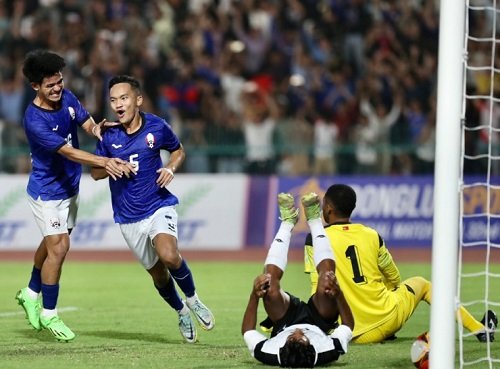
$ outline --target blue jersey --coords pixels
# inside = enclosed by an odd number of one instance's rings
[[[82,169],[80,164],[70,160],[56,152],[67,143],[75,148],[79,148],[77,128],[90,118],[90,114],[86,111],[74,94],[64,88],[62,95],[60,108],[56,110],[48,110],[37,106],[32,102],[26,109],[23,121],[25,131],[31,151],[32,169],[27,188],[28,194],[35,199],[39,197],[43,200],[57,200],[70,198],[78,193]]]
[[[170,152],[180,149],[180,141],[165,120],[152,114],[140,112],[142,124],[138,131],[128,135],[122,125],[108,128],[103,135],[103,140],[97,143],[96,150],[97,155],[120,158],[135,165],[138,173],[128,178],[124,177],[115,181],[110,176],[109,181],[115,222],[123,224],[137,222],[148,217],[161,207],[174,205],[178,204],[178,199],[168,190],[159,186],[156,182],[159,175],[156,171],[162,167],[162,162],[160,154],[161,148]]]

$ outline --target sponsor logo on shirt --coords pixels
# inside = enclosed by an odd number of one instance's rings
[[[112,144],[112,147],[115,149],[121,148],[123,146],[120,144],[116,145],[118,144]]]
[[[57,124],[56,127],[52,128],[52,131],[57,131],[59,127]]]

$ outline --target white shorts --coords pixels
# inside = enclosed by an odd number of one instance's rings
[[[68,230],[73,229],[76,224],[79,201],[79,196],[78,194],[68,199],[60,200],[52,200],[44,201],[39,198],[35,200],[29,195],[27,196],[29,204],[38,226],[43,236],[44,236],[68,233]]]
[[[159,259],[152,241],[156,235],[161,233],[171,235],[178,239],[177,226],[177,222],[178,216],[174,206],[169,206],[158,209],[154,214],[147,218],[135,223],[119,224],[123,236],[129,248],[130,248],[146,270],[151,269]]]

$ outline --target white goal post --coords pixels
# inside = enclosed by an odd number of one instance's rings
[[[471,366],[492,369],[495,363],[500,363],[499,352],[491,342],[494,336],[489,334],[493,324],[488,324],[485,342],[480,343],[481,348],[469,344],[479,332],[471,330],[470,322],[472,318],[465,318],[469,328],[464,329],[457,312],[460,305],[469,308],[481,309],[485,316],[491,316],[490,310],[498,310],[500,306],[499,297],[500,275],[491,265],[492,255],[500,250],[500,211],[496,205],[500,193],[500,0],[441,0],[440,5],[440,21],[437,98],[436,151],[434,187],[434,208],[432,254],[432,287],[430,368],[435,369],[453,369],[457,361],[460,369]],[[466,256],[466,250],[481,254],[484,264],[471,264]],[[468,206],[473,193],[480,194],[482,198],[472,207]],[[474,286],[474,291],[467,291],[467,285]],[[458,337],[458,356],[456,351]]]
[[[433,302],[431,306],[431,328],[430,369],[453,369],[455,361],[456,306],[459,221],[459,205],[461,141],[461,129],[464,68],[465,0],[440,0],[440,20],[437,99],[436,149],[435,166],[433,236],[432,245],[432,288]]]

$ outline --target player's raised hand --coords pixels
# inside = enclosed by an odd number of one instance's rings
[[[260,298],[264,296],[267,292],[270,286],[271,280],[271,275],[267,273],[266,274],[262,274],[256,277],[254,281],[253,291],[256,296]]]
[[[95,136],[97,138],[101,141],[102,141],[102,135],[108,126],[109,127],[116,126],[122,124],[118,122],[109,122],[105,119],[104,119],[101,121],[92,128],[92,132]]]
[[[320,278],[324,278],[326,282],[325,285],[325,294],[333,298],[335,298],[341,291],[335,274],[333,271],[329,271],[321,274]]]

